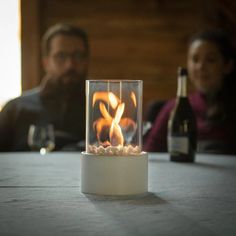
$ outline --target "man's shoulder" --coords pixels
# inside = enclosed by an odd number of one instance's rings
[[[38,87],[30,90],[28,90],[22,93],[22,95],[11,100],[13,102],[32,102],[38,100],[40,92],[40,88]]]
[[[6,102],[8,103],[4,106],[9,108],[12,107],[33,106],[37,104],[39,104],[40,100],[40,90],[38,87],[24,92],[18,97],[14,98],[8,102]]]

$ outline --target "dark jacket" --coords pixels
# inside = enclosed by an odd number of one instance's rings
[[[26,92],[21,96],[10,101],[6,104],[0,113],[0,151],[28,151],[29,149],[27,142],[28,131],[31,124],[51,124],[54,126],[55,134],[55,142],[56,146],[55,150],[60,150],[67,147],[74,146],[73,150],[78,148],[77,143],[85,141],[85,96],[84,92],[78,91],[69,95],[64,95],[62,92],[55,89],[50,85],[45,85]]]

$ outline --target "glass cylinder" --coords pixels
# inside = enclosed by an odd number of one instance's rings
[[[103,155],[136,155],[141,153],[142,147],[142,95],[143,85],[141,80],[87,80],[86,83],[86,151],[87,153]]]

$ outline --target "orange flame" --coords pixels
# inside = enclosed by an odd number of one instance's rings
[[[96,92],[93,96],[93,102],[92,100],[93,106],[94,106],[97,100],[101,100],[105,102],[110,104],[113,109],[115,109],[120,101],[119,98],[112,93],[110,92]]]
[[[125,103],[121,101],[118,97],[111,92],[95,92],[93,96],[92,104],[95,105],[96,101],[100,100],[99,105],[99,109],[101,113],[102,117],[98,118],[93,124],[93,127],[96,133],[99,143],[104,147],[111,146],[109,145],[116,146],[120,145],[123,146],[125,142],[124,133],[129,134],[135,131],[136,127],[136,123],[130,118],[126,117],[122,118],[125,110]],[[135,94],[132,92],[130,95],[130,97],[136,107],[137,104]],[[115,115],[113,117],[107,108],[107,107],[111,106]],[[106,107],[105,103],[107,104]]]
[[[131,92],[131,96],[130,94],[131,100],[133,101],[135,108],[137,105],[136,97],[134,93],[135,92]]]
[[[125,105],[126,104],[122,103],[120,104],[119,104],[114,118],[111,125],[110,132],[110,136],[109,134],[111,144],[112,146],[116,146],[121,145],[123,146],[124,142],[124,136],[123,138],[121,127],[120,128],[119,123],[123,114]]]
[[[112,121],[112,117],[111,116],[108,112],[104,104],[105,103],[100,102],[99,105],[99,106],[101,113],[106,120],[111,122]]]

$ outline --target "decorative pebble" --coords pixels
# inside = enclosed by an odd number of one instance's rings
[[[118,145],[120,146],[110,146],[103,148],[105,147],[101,146],[89,145],[88,150],[88,152],[93,154],[100,155],[105,155],[103,156],[110,155],[118,155],[122,156],[133,155],[139,155],[141,152],[141,148],[138,146],[133,147],[132,145],[124,146]]]

